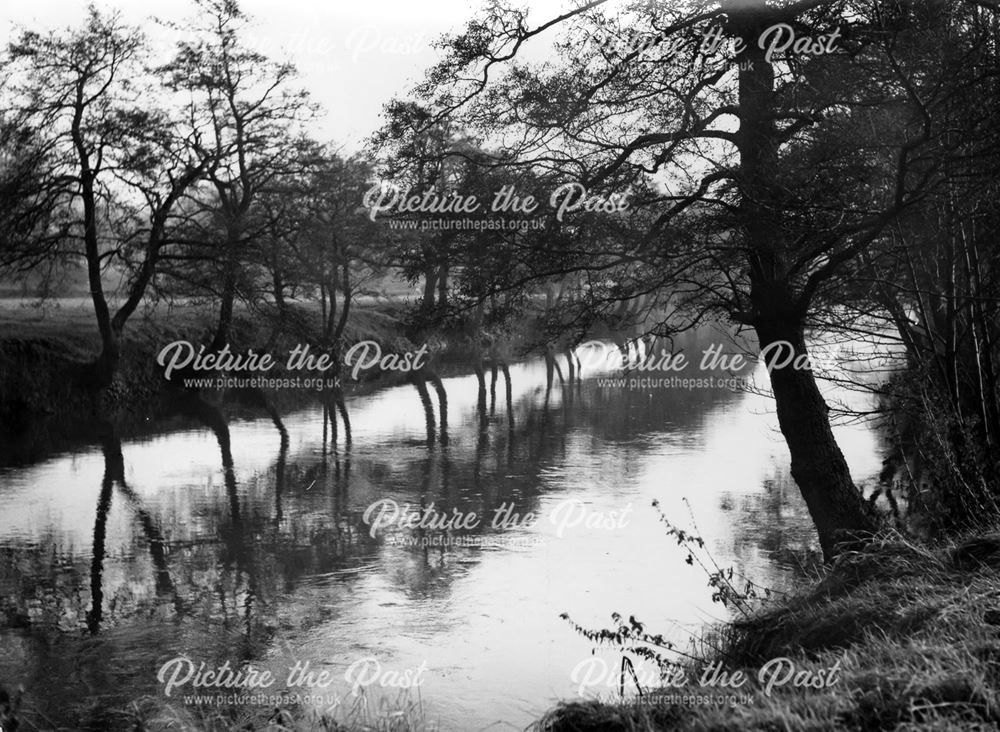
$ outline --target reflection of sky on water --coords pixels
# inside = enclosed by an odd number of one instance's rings
[[[760,584],[780,589],[793,577],[775,558],[785,546],[803,548],[813,540],[806,512],[787,476],[787,453],[767,397],[721,390],[622,389],[590,379],[581,386],[555,387],[546,404],[544,363],[512,367],[515,430],[507,430],[503,376],[497,384],[497,411],[481,439],[476,416],[476,377],[447,379],[451,444],[427,451],[422,407],[412,386],[398,387],[349,401],[354,439],[348,463],[342,443],[336,455],[324,449],[322,411],[305,409],[284,420],[289,434],[283,488],[277,491],[275,469],[281,439],[269,420],[235,422],[229,426],[241,523],[232,525],[233,496],[227,496],[218,440],[207,428],[175,432],[122,444],[126,481],[139,500],[114,495],[107,522],[103,576],[107,630],[91,642],[122,663],[114,692],[157,695],[154,669],[174,652],[207,659],[250,658],[279,672],[303,658],[340,674],[357,659],[373,655],[386,669],[428,668],[420,694],[430,716],[448,729],[476,729],[498,720],[523,728],[555,699],[575,694],[570,671],[590,655],[590,647],[558,614],[567,612],[584,627],[607,627],[613,611],[634,615],[682,646],[703,623],[724,617],[701,571],[685,564],[686,551],[670,538],[651,503],[655,498],[672,523],[689,530],[693,519],[720,566],[732,565]],[[97,447],[0,474],[0,546],[6,555],[0,583],[32,619],[40,618],[37,599],[64,593],[87,605],[94,512],[105,470],[103,452]],[[414,548],[369,538],[361,515],[371,502],[384,498],[489,516],[502,504],[541,517],[530,526],[473,532],[512,544],[486,547]],[[158,602],[148,538],[135,516],[147,510],[164,535],[171,578],[191,611],[177,623],[168,603]],[[16,631],[2,631],[36,684],[54,683],[71,668]],[[878,472],[874,435],[862,426],[841,426],[836,434],[856,477]],[[550,517],[570,499],[593,517],[628,516],[625,529],[569,527],[559,537]],[[65,627],[80,621],[67,600],[57,614]],[[253,631],[241,628],[245,607],[253,606]],[[100,692],[109,691],[99,679],[77,688]],[[392,529],[393,536],[420,536],[420,532]],[[759,384],[767,380],[760,368],[752,374]],[[253,652],[242,647],[253,634]]]

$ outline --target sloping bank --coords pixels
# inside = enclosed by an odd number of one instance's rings
[[[549,712],[535,727],[550,732],[605,730],[955,730],[998,729],[1000,720],[1000,534],[993,534],[930,550],[893,536],[884,537],[862,552],[842,556],[811,589],[767,607],[749,619],[714,630],[704,640],[703,662],[719,661],[727,671],[743,671],[747,681],[738,689],[698,687],[700,662],[691,664],[690,685],[647,693],[640,703],[604,704],[593,702],[564,703]],[[765,679],[758,678],[764,667],[773,670]],[[718,703],[719,696],[738,695],[734,704],[731,698]]]
[[[120,366],[110,386],[105,388],[96,383],[91,366],[101,347],[92,324],[57,313],[36,334],[34,322],[8,319],[0,336],[0,451],[6,452],[6,461],[16,464],[40,459],[50,452],[68,449],[93,441],[95,419],[113,422],[122,438],[140,437],[169,427],[166,422],[175,418],[179,376],[168,383],[156,357],[168,343],[203,343],[214,328],[214,314],[208,308],[178,307],[174,313],[160,313],[131,328],[122,345]],[[234,354],[245,353],[248,347],[273,356],[277,365],[268,377],[297,377],[327,384],[335,380],[349,397],[408,382],[406,373],[369,366],[356,380],[353,369],[331,378],[311,378],[327,372],[307,369],[289,372],[284,366],[289,354],[301,344],[314,344],[321,329],[317,314],[304,307],[286,312],[286,322],[276,325],[273,317],[240,312],[235,316],[230,343]],[[390,302],[355,307],[343,335],[344,343],[357,345],[374,344],[387,355],[412,353],[427,349],[427,343],[413,344],[406,337],[405,304]],[[317,403],[319,388],[304,385],[299,388],[261,389],[228,389],[224,397],[214,386],[200,389],[205,398],[225,408],[228,415],[270,413],[260,402],[261,398],[279,414]],[[430,369],[439,377],[469,373],[485,352],[459,328],[432,334],[434,346]],[[533,332],[516,334],[502,332],[492,345],[491,350],[513,360],[530,342]],[[323,350],[314,346],[311,355]]]
[[[93,441],[95,420],[112,420],[123,437],[136,437],[162,429],[176,399],[176,384],[168,384],[156,359],[162,347],[174,341],[203,338],[213,328],[213,313],[190,306],[177,313],[150,318],[130,329],[122,344],[120,364],[111,384],[104,389],[95,380],[91,365],[101,348],[94,328],[81,328],[79,319],[53,316],[40,333],[32,333],[29,322],[0,335],[0,446],[13,463],[28,462],[42,458],[50,451],[60,451]],[[279,340],[272,340],[273,325],[264,318],[254,318],[240,313],[233,324],[233,341],[261,350],[271,340],[276,353],[307,336],[292,329]],[[290,390],[272,395],[278,407],[295,407],[314,399],[313,390]],[[371,318],[363,315],[357,319],[365,326]],[[381,330],[392,334],[388,327]]]

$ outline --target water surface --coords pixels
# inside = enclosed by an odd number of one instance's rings
[[[724,388],[628,388],[595,374],[547,393],[544,362],[531,362],[511,367],[511,408],[508,412],[502,378],[485,428],[478,417],[476,377],[448,378],[448,444],[428,446],[424,410],[412,385],[349,399],[353,444],[334,438],[320,406],[284,416],[285,438],[268,418],[224,420],[188,417],[133,439],[96,424],[90,446],[24,466],[0,469],[0,648],[0,680],[28,687],[28,719],[41,727],[125,728],[130,703],[152,723],[191,719],[193,685],[181,685],[168,698],[157,674],[169,660],[184,656],[209,668],[249,663],[279,679],[268,692],[296,691],[302,704],[343,715],[363,700],[372,710],[419,702],[428,721],[444,730],[522,729],[553,703],[580,694],[579,665],[591,658],[592,647],[560,614],[588,628],[610,627],[612,612],[635,616],[682,647],[707,624],[727,617],[727,609],[713,602],[704,571],[685,562],[689,552],[668,535],[654,501],[672,523],[702,535],[714,560],[759,584],[782,592],[797,579],[794,556],[816,546],[804,505],[787,474],[788,457],[767,396]],[[372,532],[364,512],[386,498],[405,506],[482,517],[475,529],[447,532],[391,526]],[[856,477],[877,473],[876,438],[863,424],[838,427],[837,435]],[[344,673],[377,664],[382,682],[419,678],[420,686],[403,693],[377,682],[352,689]],[[337,680],[325,688],[286,687],[288,669],[298,663]],[[581,690],[588,696],[613,694],[616,677]],[[684,345],[698,353],[712,336],[702,333]],[[501,508],[508,524],[494,529],[489,522]],[[764,371],[751,369],[742,375],[766,384]],[[616,654],[603,649],[596,656],[614,665]]]

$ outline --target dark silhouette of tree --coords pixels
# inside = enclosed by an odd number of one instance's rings
[[[354,299],[360,295],[375,294],[375,287],[383,271],[386,249],[379,237],[380,231],[366,215],[361,202],[373,176],[370,163],[361,156],[343,157],[332,151],[318,152],[308,169],[285,187],[267,196],[264,202],[270,220],[276,223],[273,237],[269,240],[275,301],[281,301],[284,289],[292,288],[320,301],[322,321],[319,341],[325,345],[334,345],[342,338]]]
[[[922,121],[929,141],[917,162],[931,181],[919,206],[900,218],[875,249],[864,253],[844,296],[854,299],[854,306],[895,332],[909,369],[892,380],[887,391],[893,446],[883,477],[887,484],[898,476],[910,489],[911,504],[940,527],[963,527],[997,513],[995,448],[1000,438],[1000,398],[997,368],[999,339],[997,259],[993,245],[999,223],[996,202],[996,172],[1000,147],[995,126],[1000,59],[996,38],[1000,22],[996,13],[970,3],[953,5],[935,4],[909,11],[919,23],[900,51],[922,59],[925,78],[913,91],[920,98]]]
[[[945,7],[942,3],[857,3],[829,0],[770,3],[743,0],[736,2],[635,3],[611,16],[593,2],[543,25],[530,28],[524,14],[496,2],[461,33],[448,39],[446,55],[417,90],[432,126],[444,119],[504,143],[502,158],[582,184],[591,196],[631,190],[634,210],[645,212],[648,222],[640,238],[572,236],[585,254],[565,264],[538,263],[530,276],[538,280],[575,272],[612,281],[603,288],[608,298],[625,301],[639,294],[670,292],[692,323],[706,317],[732,320],[755,331],[761,351],[773,357],[770,377],[780,425],[791,454],[791,470],[814,520],[825,556],[834,557],[842,540],[862,537],[874,527],[831,430],[827,407],[811,369],[793,366],[807,357],[806,333],[861,265],[863,255],[882,246],[891,228],[923,201],[940,177],[941,150],[956,150],[955,136],[927,122],[928,110],[948,103],[955,86],[927,57],[923,33]],[[523,45],[555,27],[570,30],[557,44],[562,63],[535,66],[516,61]],[[776,27],[812,39],[809,49],[770,50]],[[638,34],[656,40],[635,47]]]
[[[23,268],[58,259],[83,258],[102,346],[96,369],[97,384],[107,384],[118,366],[123,330],[151,284],[172,218],[183,195],[215,164],[212,155],[198,145],[200,130],[177,128],[175,112],[149,104],[163,88],[143,70],[147,50],[141,32],[122,23],[117,15],[104,16],[92,6],[83,27],[45,34],[25,30],[9,47],[6,127],[15,131],[8,136],[5,199],[12,204],[0,259],[4,268]],[[102,280],[102,273],[114,264],[128,273],[122,301],[113,310]]]
[[[292,86],[297,72],[291,64],[276,62],[247,46],[245,37],[250,20],[235,0],[199,0],[197,17],[184,30],[175,58],[161,70],[169,76],[171,87],[193,98],[192,124],[208,128],[203,147],[217,157],[218,163],[207,175],[208,190],[198,197],[199,214],[183,236],[189,248],[173,262],[174,274],[219,299],[219,314],[211,348],[220,350],[229,339],[236,299],[251,300],[260,293],[262,255],[258,248],[269,223],[258,204],[262,193],[281,187],[283,178],[301,174],[314,152],[315,145],[305,136],[304,126],[316,112],[305,91]]]

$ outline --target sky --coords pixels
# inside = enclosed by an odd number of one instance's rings
[[[379,127],[382,105],[420,80],[424,70],[436,61],[439,53],[431,45],[442,33],[460,30],[481,5],[484,0],[241,0],[242,9],[256,19],[252,38],[259,49],[279,58],[292,60],[300,70],[301,83],[326,110],[325,117],[317,124],[316,137],[355,150],[362,146],[366,137]],[[18,23],[34,29],[64,28],[83,18],[87,4],[81,0],[38,0],[26,3],[10,4],[0,12],[0,29],[6,38]],[[152,36],[158,26],[150,19],[153,14],[166,20],[180,21],[190,16],[194,4],[188,0],[167,0],[157,5],[144,0],[96,0],[99,9],[119,8],[127,21],[141,26]],[[567,0],[530,0],[530,19],[534,24],[565,12]]]

